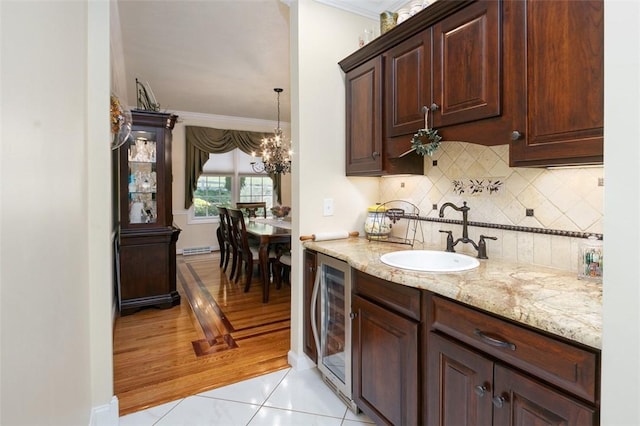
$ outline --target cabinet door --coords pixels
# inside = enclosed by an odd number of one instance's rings
[[[380,175],[382,168],[382,56],[374,58],[346,74],[346,162],[346,175]]]
[[[478,1],[436,24],[433,30],[434,35],[433,106],[433,122],[431,126],[435,128],[499,116],[501,112],[501,65],[502,49],[501,44],[500,1]]]
[[[516,128],[523,135],[511,144],[511,166],[594,163],[603,162],[604,59],[603,0],[565,1],[537,1],[515,2],[526,8],[522,27],[526,33],[521,50],[526,90],[525,120],[526,128]]]
[[[120,229],[125,230],[135,230],[170,227],[173,223],[172,208],[171,209],[172,197],[171,131],[178,117],[172,114],[133,110],[132,115],[132,129],[131,136],[124,145],[119,148],[119,163]]]
[[[313,287],[315,279],[317,263],[317,257],[316,252],[309,250],[305,250],[304,254],[303,289],[304,305],[303,316],[304,326],[303,331],[304,351],[306,355],[310,357],[313,361],[317,363],[317,349],[311,326],[311,321],[315,321],[319,325],[319,317],[320,309],[317,303],[316,308],[316,318],[311,318],[311,302]]]
[[[598,424],[598,418],[595,410],[572,399],[544,385],[501,365],[497,364],[494,371],[494,426],[559,425],[587,426]]]
[[[427,417],[429,425],[438,426],[450,425],[455,426],[490,425],[492,421],[492,400],[493,362],[478,353],[474,352],[459,344],[433,333],[429,333],[428,347],[427,388]]]
[[[418,323],[387,310],[354,294],[352,302],[352,309],[354,316],[352,326],[353,398],[359,408],[378,424],[403,425],[415,425],[419,423],[418,388],[419,379],[418,360]]]
[[[415,133],[419,129],[424,128],[424,116],[423,107],[431,104],[431,29],[428,29],[394,47],[384,54],[385,74],[385,103],[384,110],[386,129],[386,136],[390,137]]]

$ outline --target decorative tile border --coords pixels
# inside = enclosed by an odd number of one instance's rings
[[[487,193],[492,194],[499,191],[503,184],[504,178],[503,180],[481,179],[469,179],[465,180],[452,180],[453,188],[453,192],[458,195],[466,194],[471,195],[477,195],[483,193]]]
[[[603,234],[570,231],[531,227],[527,227],[511,225],[506,225],[482,222],[475,222],[469,221],[467,226],[472,226],[504,230],[540,234],[579,238],[587,238],[590,236],[596,236],[599,240],[603,240]],[[418,220],[428,222],[432,222],[447,223],[459,225],[463,224],[461,220],[457,220],[436,218],[431,218],[420,216],[416,219]]]

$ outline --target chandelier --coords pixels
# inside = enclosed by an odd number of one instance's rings
[[[280,93],[284,90],[281,88],[273,88],[277,95],[278,106],[277,121],[277,127],[274,131],[273,135],[262,139],[260,146],[262,151],[261,156],[261,162],[257,163],[255,160],[256,153],[252,151],[253,160],[251,164],[253,170],[258,173],[265,172],[271,174],[285,174],[290,172],[291,168],[291,159],[292,153],[291,146],[291,142],[286,140],[280,127]]]

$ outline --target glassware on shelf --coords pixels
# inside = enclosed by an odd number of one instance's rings
[[[581,244],[580,243],[578,261],[578,279],[583,279],[595,281],[601,281],[603,274],[603,242],[595,236],[590,236],[586,241]]]

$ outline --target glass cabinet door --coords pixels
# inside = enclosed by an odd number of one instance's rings
[[[155,224],[158,218],[157,201],[157,189],[158,185],[157,178],[157,132],[151,131],[133,131],[127,145],[128,171],[128,218],[121,218],[131,224]]]
[[[346,341],[345,326],[346,321],[345,290],[345,276],[344,272],[327,264],[321,264],[321,273],[323,277],[323,282],[321,302],[321,328],[322,332],[320,360],[324,366],[328,370],[343,383],[346,383],[346,372],[345,345]]]

